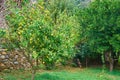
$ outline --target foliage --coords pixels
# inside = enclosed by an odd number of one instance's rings
[[[5,33],[6,32],[2,29],[0,29],[0,47],[1,49],[3,47],[2,43],[3,45],[3,37]]]
[[[14,35],[11,35],[11,37],[8,33],[8,29],[0,29],[0,46],[3,50],[4,49],[10,50],[16,47],[15,44],[18,44],[15,42],[18,41],[13,39]],[[9,36],[10,36],[10,37],[9,38]]]
[[[31,0],[6,0],[5,3],[5,5],[7,8],[8,9],[12,8],[10,9],[14,8],[18,8],[19,6],[19,9],[21,5],[21,7],[24,6],[28,6],[28,4],[29,4]]]
[[[39,58],[41,61],[46,67],[51,69],[55,64],[63,61],[72,57],[73,54],[74,56],[74,51],[73,47],[77,40],[77,30],[78,24],[75,19],[76,17],[73,15],[70,16],[67,12],[67,10],[66,9],[59,13],[59,17],[56,18],[57,20],[56,19],[57,23],[53,22],[55,20],[50,16],[55,13],[50,13],[50,9],[48,9],[44,6],[45,2],[41,0],[41,1],[34,5],[28,8],[29,7],[22,7],[21,9],[15,8],[11,10],[11,14],[10,14],[6,17],[8,24],[10,27],[9,34],[14,35],[14,39],[20,44],[15,44],[19,46],[19,48],[26,50],[28,54],[32,55],[33,58]],[[54,5],[50,5],[51,7]]]
[[[88,43],[89,47],[93,52],[102,53],[103,53],[108,50],[113,50],[115,52],[119,52],[120,50],[120,34],[119,36],[120,32],[120,24],[119,26],[120,19],[119,19],[120,17],[119,12],[120,14],[119,8],[120,10],[120,5],[119,7],[120,1],[116,0],[110,1],[112,0],[105,0],[107,1],[100,0],[96,0],[92,2],[89,7],[85,8],[79,11],[81,12],[78,13],[79,17],[79,20],[81,24],[82,28],[82,33],[81,35],[82,39],[80,40],[83,40]]]
[[[80,56],[82,57],[80,58],[86,59],[84,58],[90,57],[90,56],[92,53],[90,50],[88,45],[86,44],[88,43],[82,43],[77,46],[77,50],[76,53]]]
[[[0,38],[2,38],[5,34],[5,30],[1,29],[0,30]]]

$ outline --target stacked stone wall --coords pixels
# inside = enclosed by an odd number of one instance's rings
[[[22,52],[18,51],[12,51],[14,52],[4,51],[6,50],[2,51],[4,50],[0,51],[0,71],[7,69],[11,69],[9,70],[16,69],[22,69],[29,70],[31,68],[30,64],[27,60],[25,56],[23,56]]]

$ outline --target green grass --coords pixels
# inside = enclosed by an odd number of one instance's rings
[[[120,72],[119,70],[115,70],[112,72],[108,72],[110,71],[106,70],[103,72],[101,68],[96,68],[80,69],[75,69],[73,68],[69,70],[62,70],[46,71],[40,71],[36,74],[35,79],[36,80],[120,80]],[[30,80],[31,74],[30,72],[26,72],[22,71],[23,72],[17,71],[13,71],[15,72],[7,73],[0,73],[0,78],[3,78],[5,80]]]

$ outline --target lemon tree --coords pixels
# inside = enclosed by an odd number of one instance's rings
[[[39,60],[47,69],[51,69],[58,63],[62,63],[66,61],[68,59],[72,58],[72,57],[74,54],[74,46],[77,41],[78,33],[78,28],[77,30],[78,24],[76,20],[76,16],[68,13],[70,10],[66,8],[61,12],[61,10],[56,11],[58,12],[56,19],[56,21],[54,21],[54,19],[52,15],[55,14],[54,11],[51,12],[52,7],[46,7],[45,2],[41,0],[36,4],[29,7],[22,7],[21,9],[15,8],[11,10],[11,14],[10,14],[6,17],[8,24],[10,27],[10,31],[13,36],[12,32],[13,33],[17,34],[16,35],[15,39],[19,41],[19,45],[21,49],[25,50],[25,52],[31,56],[32,56],[33,59],[39,59]],[[48,6],[54,6],[50,4],[50,5],[48,4]],[[56,5],[58,5],[57,3]]]

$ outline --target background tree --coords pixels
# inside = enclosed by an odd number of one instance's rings
[[[88,43],[90,47],[89,47],[92,51],[96,53],[100,53],[104,55],[107,55],[105,59],[108,61],[109,61],[110,67],[110,71],[112,71],[113,67],[113,65],[115,61],[116,57],[118,60],[118,56],[117,54],[119,53],[120,49],[120,24],[119,26],[120,18],[120,10],[119,12],[120,6],[119,7],[120,1],[116,0],[110,1],[112,0],[105,0],[107,1],[100,0],[96,0],[94,1],[89,5],[90,6],[79,11],[81,12],[78,13],[79,17],[79,20],[82,27],[82,32],[81,37],[82,35],[82,40],[84,40]]]

